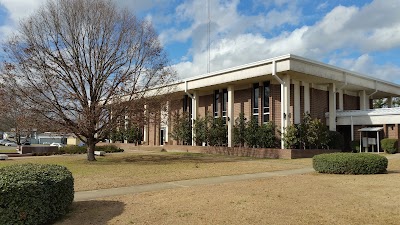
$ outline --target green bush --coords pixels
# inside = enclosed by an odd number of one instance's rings
[[[395,154],[398,150],[398,140],[396,139],[392,139],[386,138],[381,140],[381,146],[383,150],[385,150],[386,153],[391,154]]]
[[[105,145],[103,146],[96,146],[95,149],[97,151],[103,151],[107,153],[113,153],[120,152],[124,152],[124,150],[114,145]]]
[[[316,171],[321,173],[342,174],[372,174],[383,173],[387,171],[388,161],[386,157],[379,155],[364,153],[332,153],[330,154],[323,154],[317,155],[313,157],[313,167]]]
[[[87,148],[88,147],[84,146],[69,145],[61,148],[60,148],[59,152],[62,154],[83,154],[87,153]],[[95,151],[104,151],[107,153],[124,152],[124,150],[114,145],[105,145],[103,146],[97,146],[95,147]]]
[[[328,145],[330,149],[338,149],[342,150],[344,147],[344,138],[342,134],[336,131],[329,131],[328,137],[329,135],[329,140]]]
[[[0,224],[27,225],[45,224],[53,221],[63,215],[66,214],[74,198],[74,181],[71,172],[65,167],[57,165],[20,164],[22,165],[14,165],[0,168]]]
[[[66,145],[68,146],[65,146],[59,149],[59,152],[62,154],[85,154],[87,151],[87,147],[85,146],[70,145]]]
[[[358,141],[351,141],[351,149],[353,153],[361,152],[360,151],[360,142]]]

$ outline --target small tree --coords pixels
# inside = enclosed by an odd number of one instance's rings
[[[285,129],[285,133],[283,133],[282,140],[283,138],[285,148],[297,148],[301,142],[299,136],[298,128],[295,124],[288,126]]]
[[[142,139],[143,135],[140,129],[136,124],[133,124],[126,130],[124,135],[126,140],[130,143],[135,143],[136,145],[140,144],[140,143]]]
[[[276,146],[277,142],[275,134],[275,125],[271,122],[267,122],[269,123],[262,124],[258,129],[258,145],[263,148],[271,148]]]
[[[179,143],[177,144],[189,145],[191,144],[192,138],[192,130],[190,117],[189,113],[185,112],[181,114],[180,113],[176,113],[173,117],[173,129],[171,133],[171,137]]]
[[[249,148],[250,147],[254,148],[258,147],[259,143],[259,137],[258,132],[259,134],[259,128],[258,121],[252,118],[251,119],[246,125],[248,125],[247,126],[245,130],[245,141]]]
[[[240,147],[244,147],[245,143],[246,129],[246,123],[244,115],[244,113],[240,113],[238,118],[236,118],[234,128],[233,134],[234,136],[234,143],[235,145]]]
[[[224,119],[220,117],[216,118],[214,118],[213,121],[211,128],[209,131],[209,144],[212,146],[222,146],[226,145],[227,141],[227,126],[228,125],[224,124]]]
[[[329,133],[327,127],[322,123],[320,119],[314,119],[310,121],[308,130],[307,135],[307,140],[310,148],[320,148],[318,147],[325,148],[329,148],[328,144],[329,142]]]
[[[198,117],[194,123],[195,137],[195,141],[197,145],[202,145],[202,143],[207,143],[209,142],[210,134],[210,130],[212,123],[212,118],[207,112],[205,116],[206,117]]]

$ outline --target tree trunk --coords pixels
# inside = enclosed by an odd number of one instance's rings
[[[88,138],[87,146],[88,144],[87,149],[87,160],[90,161],[96,161],[95,154],[94,156],[95,146],[95,142],[93,140],[89,139]]]

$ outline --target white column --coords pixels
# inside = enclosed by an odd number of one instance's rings
[[[294,124],[299,124],[301,121],[301,107],[300,90],[300,82],[298,81],[292,81],[292,82],[294,85],[294,120]]]
[[[165,109],[161,112],[161,120],[162,120],[161,124],[162,124],[161,126],[165,128],[164,133],[165,142],[168,142],[169,140],[169,115],[170,101],[166,101],[165,105]]]
[[[329,121],[329,130],[334,131],[336,131],[336,88],[334,83],[330,83],[332,84],[329,84]]]
[[[146,144],[147,146],[148,144],[148,123],[147,125],[148,119],[145,119],[145,121],[143,133],[143,140]],[[144,117],[148,118],[147,117],[147,105],[144,105]]]
[[[339,100],[338,98],[339,104],[339,110],[342,111],[344,110],[344,101],[343,94],[344,94],[342,89],[340,89],[339,91],[338,89],[339,96]]]
[[[392,108],[393,106],[393,101],[392,97],[388,97],[387,100],[387,102],[388,108]]]
[[[283,78],[283,84],[281,84],[281,129],[282,135],[286,132],[285,130],[289,123],[289,119],[290,99],[290,76],[288,75],[284,75]],[[283,139],[281,137],[281,148],[283,149],[285,148]]]
[[[304,113],[310,113],[310,87],[309,83],[305,82],[302,82],[302,84],[304,88]]]
[[[227,120],[228,130],[228,147],[233,147],[234,145],[233,137],[234,121],[235,121],[234,114],[234,87],[233,85],[229,85],[227,90],[228,92],[227,112],[227,114],[228,122]]]
[[[128,127],[128,115],[125,115],[124,118],[124,127],[125,133],[127,131]],[[127,144],[128,142],[128,140],[126,139],[124,139],[124,143]]]
[[[366,101],[368,98],[366,94],[366,92],[367,91],[363,90],[362,91],[361,90],[359,94],[360,100],[360,110],[366,110],[367,108],[367,101]]]
[[[198,104],[198,93],[196,90],[193,94],[192,103],[192,146],[196,146],[195,137],[195,130],[194,123],[197,118]]]

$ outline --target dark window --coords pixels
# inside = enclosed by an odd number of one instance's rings
[[[228,98],[228,94],[227,89],[223,89],[222,102],[222,116],[224,120],[224,123],[226,123],[227,113],[227,108]]]
[[[258,122],[259,109],[259,105],[258,101],[259,97],[259,84],[257,83],[253,85],[252,100],[252,113],[253,119],[257,120]]]
[[[190,119],[192,116],[192,99],[187,95],[185,95],[183,99],[183,111],[185,112],[189,112]]]
[[[183,111],[186,112],[188,111],[188,96],[186,95],[184,95],[183,102]]]
[[[263,123],[269,122],[270,109],[269,105],[270,89],[270,82],[264,82],[263,87]]]
[[[215,118],[219,116],[219,90],[215,90],[217,91],[214,91],[214,97],[213,106],[213,110],[214,116]]]

